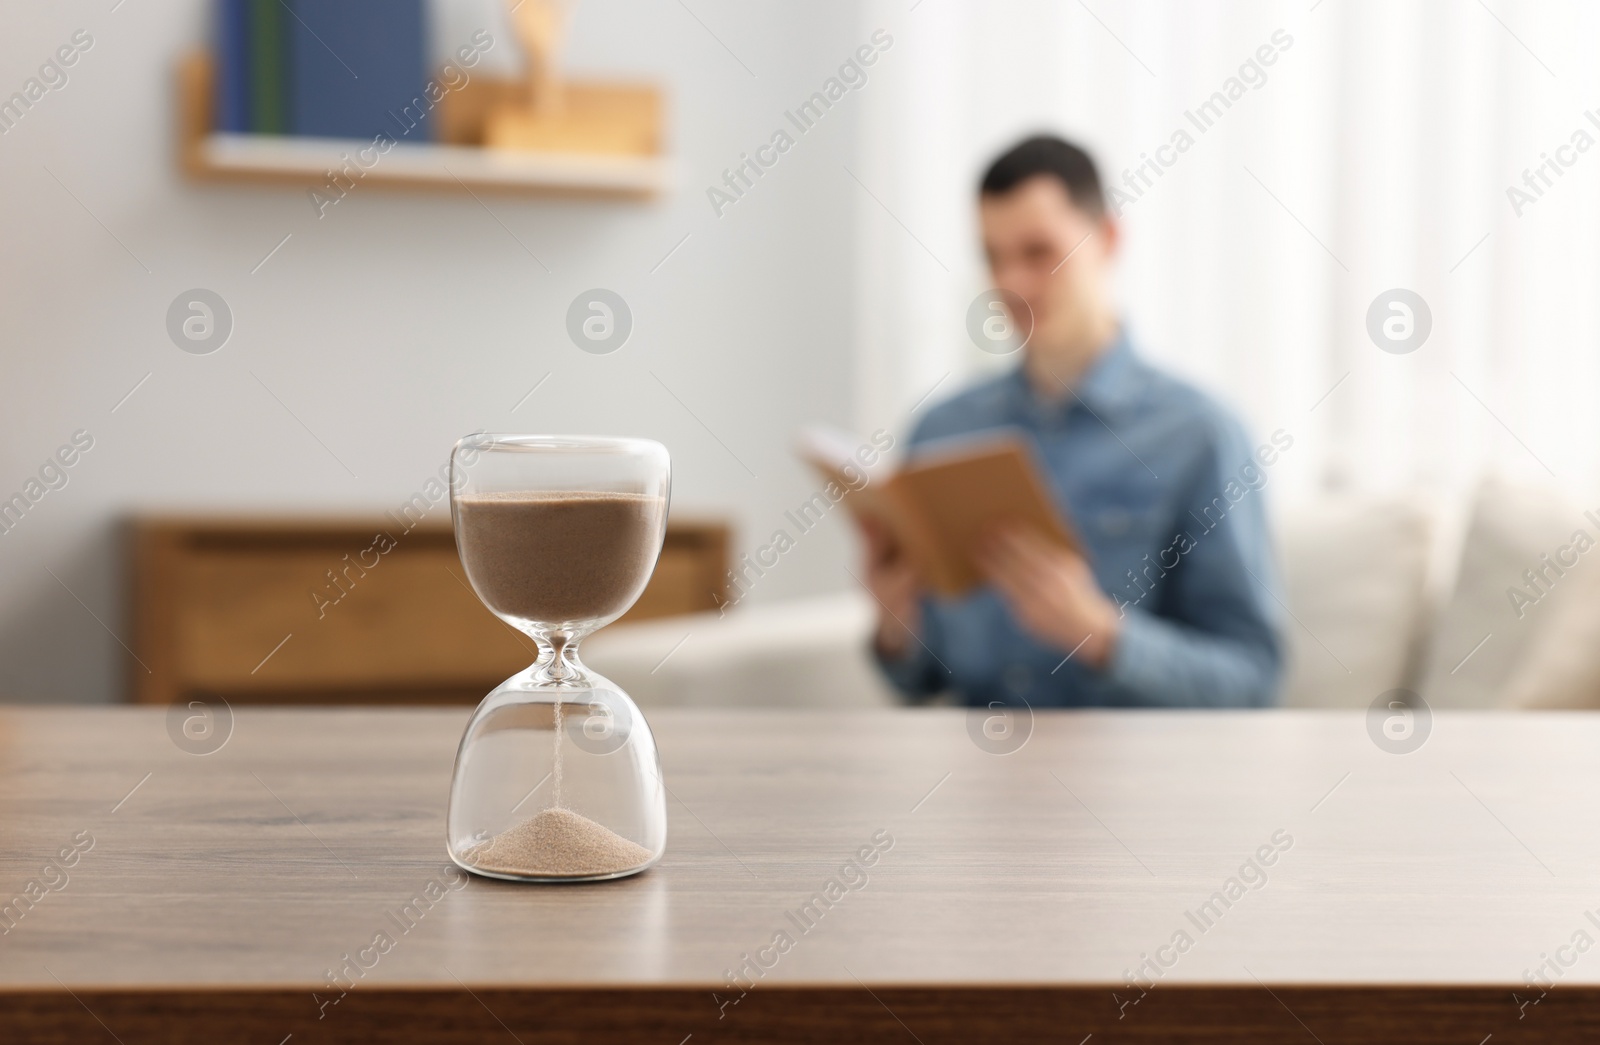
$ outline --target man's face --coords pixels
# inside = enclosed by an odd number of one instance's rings
[[[982,196],[980,204],[981,233],[995,287],[1020,295],[1032,311],[1033,329],[1030,342],[1054,343],[1079,331],[1086,318],[1103,310],[1104,276],[1114,246],[1116,228],[1109,218],[1095,218],[1074,204],[1059,179],[1042,175],[1027,179],[1005,194]],[[1016,316],[1013,320],[1026,330],[1027,316]]]

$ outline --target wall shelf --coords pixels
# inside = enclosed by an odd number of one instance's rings
[[[483,130],[486,112],[515,87],[506,81],[483,80],[448,98],[439,115],[445,142],[397,142],[356,180],[362,186],[426,189],[449,188],[535,195],[576,195],[638,199],[652,198],[666,189],[669,163],[656,152],[549,150],[491,148],[469,142]],[[338,171],[371,141],[224,133],[212,131],[212,62],[206,54],[192,54],[181,62],[179,82],[181,108],[180,167],[193,180],[293,185],[325,192],[328,171]],[[653,89],[647,87],[571,84],[579,104],[591,96],[616,111],[620,97],[627,114],[649,127],[648,141],[654,145],[659,102]]]

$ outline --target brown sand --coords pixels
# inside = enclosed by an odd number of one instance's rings
[[[550,623],[578,622],[612,616],[624,610],[648,578],[658,551],[664,506],[659,496],[613,492],[566,492],[555,494],[481,494],[457,499],[458,545],[463,563],[480,597],[491,609],[503,615]]]
[[[484,842],[467,850],[461,855],[470,866],[489,872],[579,877],[613,874],[637,867],[650,859],[650,851],[580,814],[564,808],[548,808]]]

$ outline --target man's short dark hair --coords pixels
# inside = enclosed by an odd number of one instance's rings
[[[1099,174],[1093,159],[1083,149],[1059,137],[1040,135],[1025,139],[994,160],[985,173],[980,185],[980,195],[1002,195],[1011,191],[1025,181],[1038,176],[1048,176],[1060,182],[1074,205],[1097,219],[1105,213],[1106,204]]]

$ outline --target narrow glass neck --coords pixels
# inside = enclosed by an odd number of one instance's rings
[[[578,655],[578,645],[583,635],[564,631],[537,632],[532,635],[539,647],[539,656],[531,670],[532,682],[538,685],[576,686],[588,685],[587,672]]]

